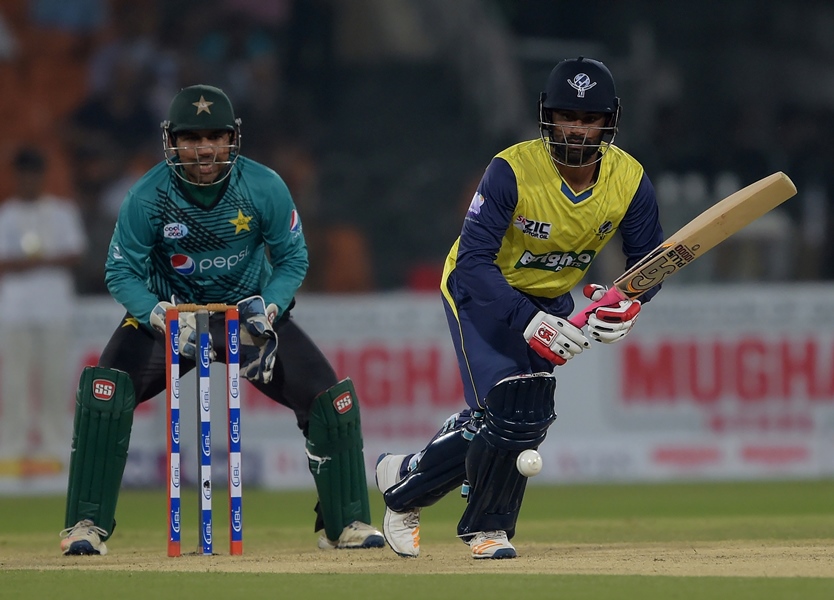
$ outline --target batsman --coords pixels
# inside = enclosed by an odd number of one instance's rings
[[[214,86],[196,85],[182,89],[171,101],[168,119],[161,124],[164,159],[152,168],[126,193],[106,257],[106,283],[113,298],[127,310],[101,355],[97,366],[84,369],[77,392],[64,528],[60,548],[65,555],[105,554],[116,525],[116,506],[127,458],[135,406],[160,394],[166,385],[165,342],[165,311],[176,303],[237,304],[241,323],[241,375],[268,397],[292,410],[305,440],[305,450],[317,492],[314,531],[319,532],[318,545],[322,550],[383,547],[383,534],[371,526],[358,397],[350,379],[339,380],[325,356],[291,317],[295,296],[308,270],[308,256],[300,218],[285,182],[271,169],[241,155],[241,124],[226,93]],[[179,341],[182,375],[195,367],[196,327],[193,313],[181,313]],[[214,359],[225,363],[224,316],[218,313],[209,323]]]
[[[587,320],[587,336],[567,319],[575,307],[571,292],[588,273],[588,267],[605,245],[618,233],[627,266],[635,264],[663,240],[654,188],[639,161],[614,144],[621,110],[612,75],[602,62],[582,57],[560,61],[550,73],[539,101],[539,138],[516,143],[497,154],[488,165],[470,205],[459,236],[447,256],[441,286],[442,300],[458,361],[467,408],[453,416],[423,450],[414,454],[384,454],[379,457],[375,475],[386,506],[382,529],[392,550],[404,558],[420,555],[420,512],[454,489],[462,489],[468,500],[455,532],[468,545],[473,559],[506,559],[518,556],[512,543],[527,481],[515,465],[519,454],[539,447],[556,417],[554,368],[590,347],[589,339],[608,344],[622,340],[631,330],[642,307],[639,299],[596,308]],[[584,294],[596,301],[605,293],[605,287],[588,283]],[[582,402],[582,390],[574,390],[569,401]],[[656,287],[641,297],[645,302],[658,291]]]

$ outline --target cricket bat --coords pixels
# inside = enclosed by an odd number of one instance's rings
[[[749,224],[796,194],[796,187],[787,175],[782,172],[777,172],[747,186],[710,207],[676,232],[615,280],[613,284],[601,299],[591,304],[569,319],[573,325],[580,328],[586,324],[589,316],[599,307],[615,305],[624,300],[637,298]]]

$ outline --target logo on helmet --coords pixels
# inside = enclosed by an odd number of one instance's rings
[[[584,73],[578,73],[572,80],[568,79],[567,81],[571,87],[577,90],[577,97],[581,98],[585,98],[585,92],[591,89],[597,85],[596,82],[592,82],[589,76]]]
[[[198,101],[191,104],[196,107],[196,116],[203,112],[211,114],[210,106],[214,104],[214,102],[208,101],[201,94],[199,101]]]

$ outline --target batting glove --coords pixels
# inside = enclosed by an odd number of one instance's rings
[[[592,339],[599,342],[610,344],[621,340],[630,332],[634,325],[641,309],[641,304],[639,300],[622,300],[617,304],[607,307],[598,307],[588,318],[588,331]],[[583,292],[586,297],[593,301],[601,299],[607,290],[607,287],[596,284],[588,284],[583,288]]]
[[[591,346],[588,340],[581,331],[565,319],[539,311],[528,324],[523,334],[525,339],[535,352],[555,365],[563,365],[571,358]]]

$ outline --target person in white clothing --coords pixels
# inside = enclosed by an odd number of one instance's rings
[[[74,394],[67,369],[75,291],[72,269],[85,251],[86,239],[79,209],[74,201],[49,194],[44,191],[46,163],[43,153],[33,148],[22,148],[13,159],[17,190],[0,204],[0,302],[6,309],[0,312],[0,465],[0,474],[13,475],[59,474],[67,458],[72,416],[71,404]]]

